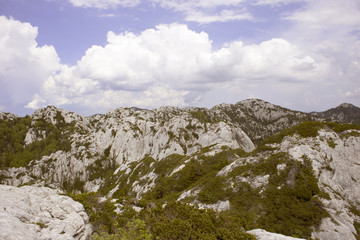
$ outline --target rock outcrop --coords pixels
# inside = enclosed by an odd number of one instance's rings
[[[254,229],[246,232],[248,233],[255,236],[257,240],[304,240],[306,239],[299,238],[295,238],[287,236],[280,234],[279,234],[268,232],[262,229]]]
[[[46,139],[48,135],[47,128],[42,129],[38,121],[54,126],[60,130],[62,134],[68,138],[69,145],[68,149],[60,150],[38,159],[32,161],[27,169],[23,168],[11,169],[2,173],[7,177],[3,183],[17,186],[36,182],[54,187],[62,188],[66,185],[72,184],[76,181],[86,182],[85,191],[96,191],[100,188],[101,178],[93,179],[94,169],[99,167],[96,162],[102,159],[107,161],[103,166],[127,166],[133,162],[139,161],[147,156],[157,159],[162,159],[172,154],[190,155],[195,153],[204,147],[211,146],[219,150],[223,147],[240,148],[247,152],[252,151],[255,147],[252,141],[238,125],[214,119],[208,116],[205,111],[197,108],[189,109],[182,109],[174,107],[165,107],[153,110],[140,110],[129,108],[120,108],[103,115],[96,115],[86,118],[71,112],[51,106],[46,108],[37,110],[31,117],[31,125],[27,132],[24,142],[28,145],[35,141]]]
[[[304,156],[311,160],[316,175],[319,180],[319,187],[329,195],[327,198],[322,199],[326,211],[330,214],[329,218],[324,219],[319,229],[312,234],[314,238],[331,240],[342,239],[356,240],[354,234],[358,234],[353,224],[360,221],[360,217],[357,210],[360,206],[360,132],[356,131],[339,133],[329,130],[320,130],[319,135],[315,138],[310,138],[288,137],[281,143],[280,148],[283,151],[287,151],[296,160],[301,161]]]
[[[92,232],[92,228],[88,221],[88,217],[84,210],[83,205],[73,200],[69,197],[60,194],[56,191],[52,189],[44,187],[24,186],[19,188],[11,186],[0,185],[0,239],[13,240],[43,240],[52,239],[67,240],[74,239],[83,240],[88,239]]]

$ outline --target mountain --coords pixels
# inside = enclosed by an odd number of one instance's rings
[[[323,112],[313,113],[313,115],[323,118],[328,119],[331,121],[334,121],[346,123],[350,123],[360,125],[360,108],[357,107],[349,103],[344,103],[335,108],[332,108]]]
[[[359,200],[360,168],[360,126],[327,122],[326,116],[319,113],[304,113],[280,107],[258,99],[248,99],[235,104],[220,104],[210,109],[191,107],[186,108],[164,107],[152,110],[133,108],[119,108],[103,115],[99,114],[87,117],[51,106],[38,110],[31,116],[21,117],[11,114],[0,113],[0,180],[2,184],[16,186],[29,185],[50,187],[62,191],[83,204],[95,231],[104,230],[114,234],[129,234],[130,229],[138,229],[160,239],[184,238],[203,239],[216,237],[222,239],[252,239],[244,230],[260,228],[285,235],[307,238],[330,239],[357,239],[360,235],[360,204]],[[216,213],[205,211],[200,209],[214,209]],[[114,230],[115,221],[121,230]],[[352,122],[356,121],[356,114],[352,114]],[[213,219],[203,222],[199,219]]]
[[[321,120],[321,118],[305,113],[284,108],[259,99],[247,99],[234,104],[221,104],[214,107],[208,112],[218,117],[223,121],[227,121],[239,125],[251,139],[255,143],[259,143],[266,138],[279,132],[284,129],[288,128],[304,121]]]

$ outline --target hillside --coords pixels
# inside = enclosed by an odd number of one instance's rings
[[[119,234],[123,231],[128,232],[130,227],[126,225],[127,219],[138,219],[133,224],[159,239],[186,238],[184,234],[195,239],[230,239],[236,235],[240,239],[252,239],[245,231],[258,228],[290,236],[319,239],[359,239],[360,221],[359,189],[360,175],[360,127],[356,125],[325,122],[325,115],[304,113],[283,108],[258,99],[250,99],[234,104],[221,104],[210,109],[165,107],[152,110],[129,108],[119,108],[106,114],[87,117],[51,106],[37,111],[32,116],[20,117],[10,114],[0,113],[0,151],[0,179],[2,184],[17,186],[24,185],[48,186],[65,192],[76,200],[83,203],[95,230],[104,229],[110,233]],[[335,116],[332,120],[343,121],[350,118]],[[357,114],[351,114],[351,122],[356,123]],[[213,220],[201,223],[201,218]],[[123,230],[118,232],[114,223]],[[200,209],[212,209],[216,212],[208,211]],[[163,230],[171,228],[172,232]],[[229,232],[224,229],[235,229]]]
[[[357,107],[349,103],[344,103],[335,108],[332,108],[323,112],[313,113],[313,115],[323,118],[328,119],[331,121],[334,121],[346,123],[351,123],[355,124],[360,125],[360,108]]]

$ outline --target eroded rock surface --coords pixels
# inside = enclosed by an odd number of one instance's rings
[[[24,239],[28,240],[63,239],[72,239],[83,240],[88,239],[92,232],[92,228],[88,221],[88,217],[84,210],[83,205],[66,196],[58,194],[58,192],[52,189],[44,187],[27,186],[19,187],[0,185],[0,239],[13,240],[19,240]]]
[[[262,229],[254,229],[246,232],[248,233],[255,236],[257,240],[304,240],[306,239],[299,238],[295,238],[287,236],[280,234],[279,234],[268,232]]]

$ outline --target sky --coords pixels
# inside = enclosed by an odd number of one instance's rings
[[[0,111],[14,113],[19,115],[32,114],[36,109],[52,105],[88,116],[97,113],[103,113],[121,107],[137,107],[150,109],[163,106],[196,106],[209,108],[222,103],[235,103],[248,98],[257,98],[292,109],[306,112],[326,110],[345,102],[360,106],[360,0],[354,0],[141,0],[0,0]]]

